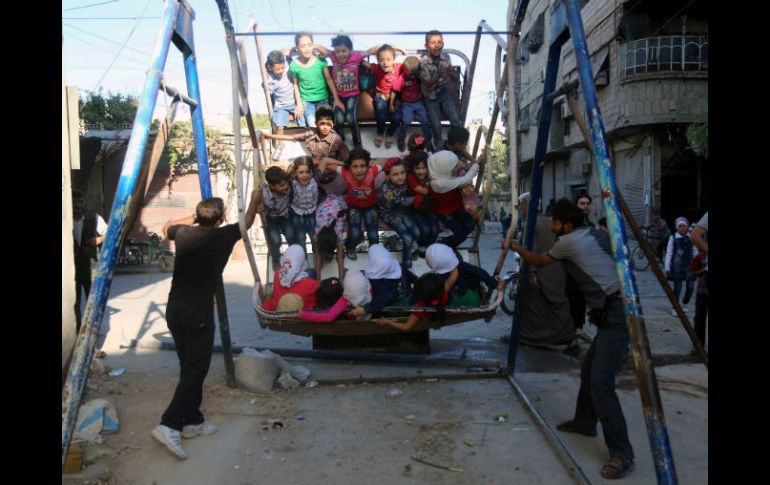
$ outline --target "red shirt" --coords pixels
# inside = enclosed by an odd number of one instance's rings
[[[341,174],[348,186],[346,201],[349,207],[355,207],[361,209],[366,209],[374,206],[377,202],[377,192],[375,186],[375,179],[379,172],[379,165],[374,165],[370,167],[362,181],[355,179],[347,167],[343,167]]]
[[[401,63],[395,63],[393,66],[393,70],[389,73],[384,73],[377,64],[371,64],[371,72],[375,75],[376,81],[376,91],[379,93],[388,94],[392,91],[392,86],[398,75],[401,69]]]
[[[420,82],[418,78],[410,78],[406,69],[402,66],[392,85],[392,90],[400,93],[402,102],[418,102],[422,97],[420,86]]]
[[[432,191],[429,185],[423,183],[410,171],[407,175],[406,182],[409,190],[408,194],[412,196],[416,195],[415,187],[422,187],[427,188],[430,194]]]
[[[429,194],[434,202],[434,212],[438,214],[445,215],[451,214],[457,210],[464,207],[463,199],[461,189],[457,188],[445,193],[438,193],[431,190]]]
[[[302,310],[310,310],[316,306],[316,299],[315,295],[316,291],[320,285],[317,280],[310,278],[305,278],[294,283],[290,288],[286,288],[280,285],[279,281],[280,277],[280,268],[275,270],[273,288],[273,297],[266,300],[262,303],[262,308],[267,311],[276,311],[278,302],[282,296],[289,293],[293,293],[298,295],[303,299],[304,303]]]

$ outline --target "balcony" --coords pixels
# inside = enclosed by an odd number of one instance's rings
[[[688,36],[676,35],[644,38],[629,42],[621,46],[620,57],[620,75],[622,80],[638,74],[657,73],[678,74],[687,72],[694,73],[708,73],[708,36]]]

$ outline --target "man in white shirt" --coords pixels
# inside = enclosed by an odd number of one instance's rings
[[[85,211],[85,195],[80,190],[73,190],[72,194],[73,204],[73,229],[75,264],[76,300],[75,307],[77,332],[79,332],[81,321],[81,286],[87,299],[91,286],[91,273],[92,261],[97,261],[97,247],[103,243],[108,226],[101,216]]]

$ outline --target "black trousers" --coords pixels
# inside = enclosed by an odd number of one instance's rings
[[[90,292],[91,284],[90,271],[89,267],[89,273],[87,277],[83,277],[79,278],[76,275],[76,300],[75,304],[76,326],[76,334],[79,333],[82,318],[81,311],[81,286],[83,289],[87,299]]]
[[[633,460],[634,454],[628,436],[627,426],[622,409],[615,390],[615,376],[625,354],[629,341],[629,331],[626,323],[623,303],[620,297],[609,298],[604,310],[601,324],[597,323],[598,332],[585,356],[581,369],[581,379],[574,420],[588,427],[595,427],[598,419],[602,426],[604,437],[610,456],[626,460]]]
[[[170,301],[167,313],[167,323],[173,337],[180,365],[180,377],[172,400],[162,417],[161,424],[181,432],[183,426],[201,424],[205,419],[200,409],[203,383],[210,367],[215,331],[212,304],[209,310],[195,310],[193,305],[173,305]]]
[[[572,318],[575,329],[582,329],[585,323],[587,306],[583,295],[574,279],[568,274],[566,276],[566,292],[569,303],[570,314]]]

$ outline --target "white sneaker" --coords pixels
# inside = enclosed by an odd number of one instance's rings
[[[203,423],[196,425],[188,425],[184,426],[181,433],[181,437],[186,439],[190,439],[200,435],[207,435],[215,433],[218,429],[218,427],[212,423],[205,421]]]
[[[671,311],[671,315],[675,317],[679,316],[678,315],[678,314],[675,309],[672,309]]]
[[[154,429],[152,430],[151,434],[157,441],[163,445],[177,457],[183,460],[187,458],[187,452],[182,448],[181,443],[180,432],[163,425],[159,425]]]
[[[683,311],[686,315],[688,313],[688,309],[687,307],[683,307]]]

